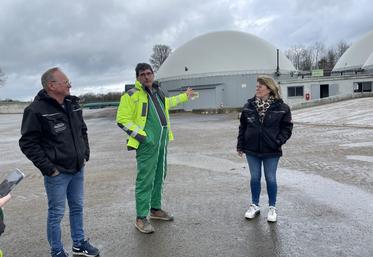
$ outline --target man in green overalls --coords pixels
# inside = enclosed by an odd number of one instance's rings
[[[150,209],[150,219],[155,219],[168,221],[172,221],[173,217],[161,208],[162,190],[163,182],[166,175],[167,165],[167,149],[168,141],[173,139],[173,135],[170,128],[169,113],[169,108],[188,101],[194,94],[193,90],[189,88],[183,93],[169,98],[164,92],[154,81],[154,74],[150,65],[146,63],[139,63],[136,67],[136,78],[135,87],[123,94],[118,108],[116,120],[119,127],[123,129],[129,136],[127,144],[128,150],[136,149],[137,170],[136,187],[136,208],[137,216],[135,225],[138,230],[143,233],[151,233],[155,230],[147,219]]]

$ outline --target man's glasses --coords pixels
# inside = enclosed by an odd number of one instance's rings
[[[50,82],[61,83],[62,83],[66,85],[71,87],[72,85],[71,81],[67,81],[69,80],[61,82],[55,81],[54,80]]]

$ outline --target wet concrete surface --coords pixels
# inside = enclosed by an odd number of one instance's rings
[[[333,126],[314,124],[295,124],[293,137],[285,146],[278,173],[279,192],[278,197],[278,222],[274,224],[266,223],[267,199],[264,181],[262,185],[261,204],[263,208],[260,216],[253,220],[245,220],[243,216],[250,202],[249,175],[245,160],[236,155],[235,150],[238,122],[236,114],[214,115],[204,115],[181,113],[172,116],[172,125],[176,140],[169,145],[168,172],[164,193],[164,207],[175,215],[175,222],[153,222],[156,232],[150,235],[143,235],[134,228],[135,212],[134,191],[135,169],[135,153],[125,151],[123,133],[115,124],[112,111],[108,111],[103,115],[94,116],[94,112],[88,112],[87,117],[91,148],[91,159],[86,166],[85,230],[92,243],[100,248],[102,257],[140,256],[144,257],[197,256],[373,256],[373,163],[368,160],[373,155],[372,128]],[[21,115],[0,115],[0,173],[3,174],[17,166],[23,169],[28,177],[13,191],[13,199],[5,208],[7,228],[0,240],[0,245],[6,256],[16,257],[31,256],[48,256],[48,244],[46,238],[46,198],[41,175],[21,153],[18,144]],[[72,252],[67,215],[63,222],[63,240],[67,249]],[[352,159],[351,156],[366,157]]]

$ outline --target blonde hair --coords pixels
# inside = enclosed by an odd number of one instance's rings
[[[275,98],[273,99],[281,99],[281,90],[279,86],[275,80],[271,77],[266,75],[259,75],[257,78],[257,82],[260,84],[267,86],[267,88],[271,91],[270,94],[271,95]]]

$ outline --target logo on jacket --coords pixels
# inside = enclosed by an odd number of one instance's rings
[[[65,130],[66,129],[66,125],[63,123],[58,123],[54,125],[54,129],[56,133],[59,133]]]

